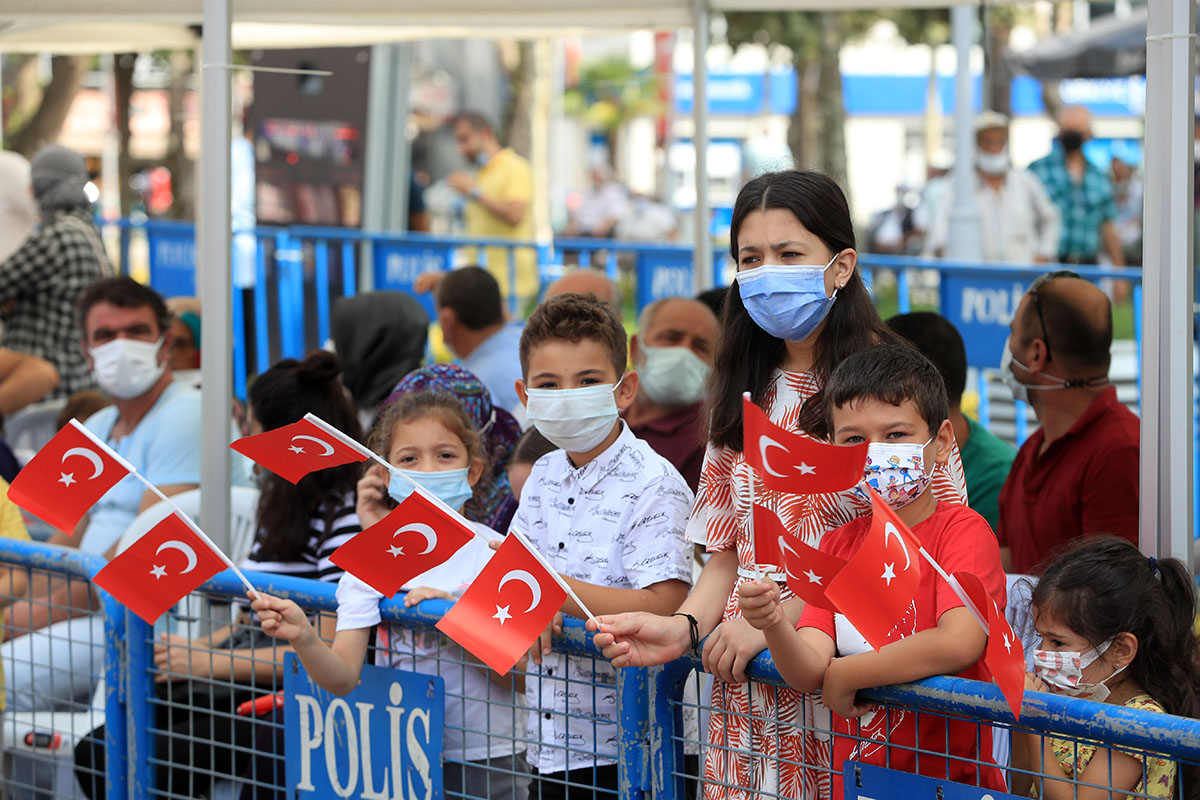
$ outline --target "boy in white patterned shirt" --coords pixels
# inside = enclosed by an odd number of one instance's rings
[[[533,467],[511,527],[525,533],[595,615],[643,610],[669,615],[685,599],[691,580],[691,550],[683,536],[693,496],[677,469],[631,433],[617,412],[629,406],[637,392],[637,373],[627,372],[626,332],[610,307],[589,295],[561,294],[543,303],[528,320],[519,345],[523,379],[516,386],[530,422],[559,449],[540,458]],[[618,787],[615,671],[605,660],[551,653],[545,635],[534,647],[525,694],[531,710],[528,758],[536,776],[529,800],[612,798]],[[586,614],[569,598],[561,612],[582,618]]]

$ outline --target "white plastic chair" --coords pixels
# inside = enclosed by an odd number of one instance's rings
[[[13,451],[22,467],[45,444],[52,438],[57,431],[56,424],[57,418],[68,401],[64,398],[32,403],[4,419],[4,434],[5,440]]]
[[[25,765],[42,765],[36,777],[37,783],[48,782],[55,798],[85,798],[74,775],[74,750],[79,741],[105,721],[105,682],[102,676],[94,690],[90,708],[80,711],[42,711],[5,713],[0,724],[0,743],[7,757],[33,754],[22,759]],[[253,488],[233,487],[231,494],[231,512],[228,555],[236,564],[244,559],[253,545],[259,491]],[[192,638],[203,634],[210,617],[208,600],[197,592],[185,598],[156,625],[156,632],[174,632]],[[136,517],[118,543],[116,552],[121,553],[174,510],[167,502],[158,502]],[[175,494],[171,499],[185,513],[195,520],[200,510],[200,489]],[[37,790],[31,790],[29,797],[39,796]],[[53,769],[47,762],[48,757],[53,759]]]

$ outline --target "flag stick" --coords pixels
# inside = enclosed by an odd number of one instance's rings
[[[969,596],[954,577],[948,574],[934,558],[923,547],[919,547],[919,552],[934,568],[966,606],[983,629],[985,633],[989,633],[989,627],[984,617]]]
[[[109,446],[76,420],[72,419],[71,424],[126,469],[149,490],[170,506],[174,513],[235,573],[255,598],[259,596],[258,592],[228,555],[212,541],[208,535],[169,497],[134,468],[132,464],[118,454]]]
[[[555,579],[584,613],[587,619],[595,621],[595,616],[588,608],[576,593],[525,536],[515,528],[510,528],[509,533],[517,537],[517,538]]]
[[[758,579],[762,580],[765,576],[758,562],[754,523],[755,495],[755,483],[757,475],[753,467],[750,467],[749,492],[750,515],[749,516],[749,532],[751,547],[752,560],[754,564],[756,574]],[[743,399],[745,403],[751,400],[751,396],[749,392],[743,392]]]
[[[466,519],[455,509],[450,508],[445,502],[432,494],[400,469],[391,464],[385,459],[314,414],[310,412],[303,418],[331,435],[347,446],[369,459],[373,460],[387,469],[390,473],[401,477],[414,487],[414,491],[449,515],[471,533],[487,541],[471,522]]]

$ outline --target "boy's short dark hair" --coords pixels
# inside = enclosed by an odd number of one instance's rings
[[[961,335],[949,320],[935,312],[914,312],[895,316],[887,321],[888,327],[906,339],[921,353],[930,359],[942,374],[949,403],[955,406],[960,404],[966,384],[968,366],[965,348]]]
[[[832,411],[860,400],[870,399],[896,406],[912,401],[934,436],[949,413],[944,382],[936,366],[927,358],[911,346],[903,344],[881,344],[866,348],[852,355],[836,367],[825,388],[825,415],[827,427],[832,433]]]
[[[625,329],[610,306],[591,294],[566,293],[549,299],[537,307],[526,324],[520,340],[519,353],[523,378],[528,378],[530,357],[534,349],[547,341],[562,340],[576,343],[585,339],[596,341],[608,351],[618,380],[624,373],[627,365],[627,339]]]
[[[460,323],[468,329],[478,331],[504,322],[504,310],[498,283],[488,271],[476,266],[465,266],[447,273],[439,283],[437,291],[437,308],[448,307],[454,311]]]
[[[85,290],[79,301],[80,327],[86,337],[86,317],[91,308],[100,303],[106,303],[119,308],[130,309],[149,307],[155,316],[160,334],[167,330],[171,323],[171,316],[163,299],[155,290],[141,284],[126,275],[95,280]]]

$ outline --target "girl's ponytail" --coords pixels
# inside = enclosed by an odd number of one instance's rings
[[[1195,586],[1191,573],[1180,560],[1171,558],[1159,560],[1149,559],[1150,569],[1157,572],[1164,600],[1163,613],[1154,628],[1161,640],[1158,644],[1163,650],[1163,666],[1168,670],[1167,683],[1177,696],[1172,701],[1171,713],[1194,718],[1200,717],[1200,668],[1197,663],[1197,640],[1195,632],[1196,596]]]

